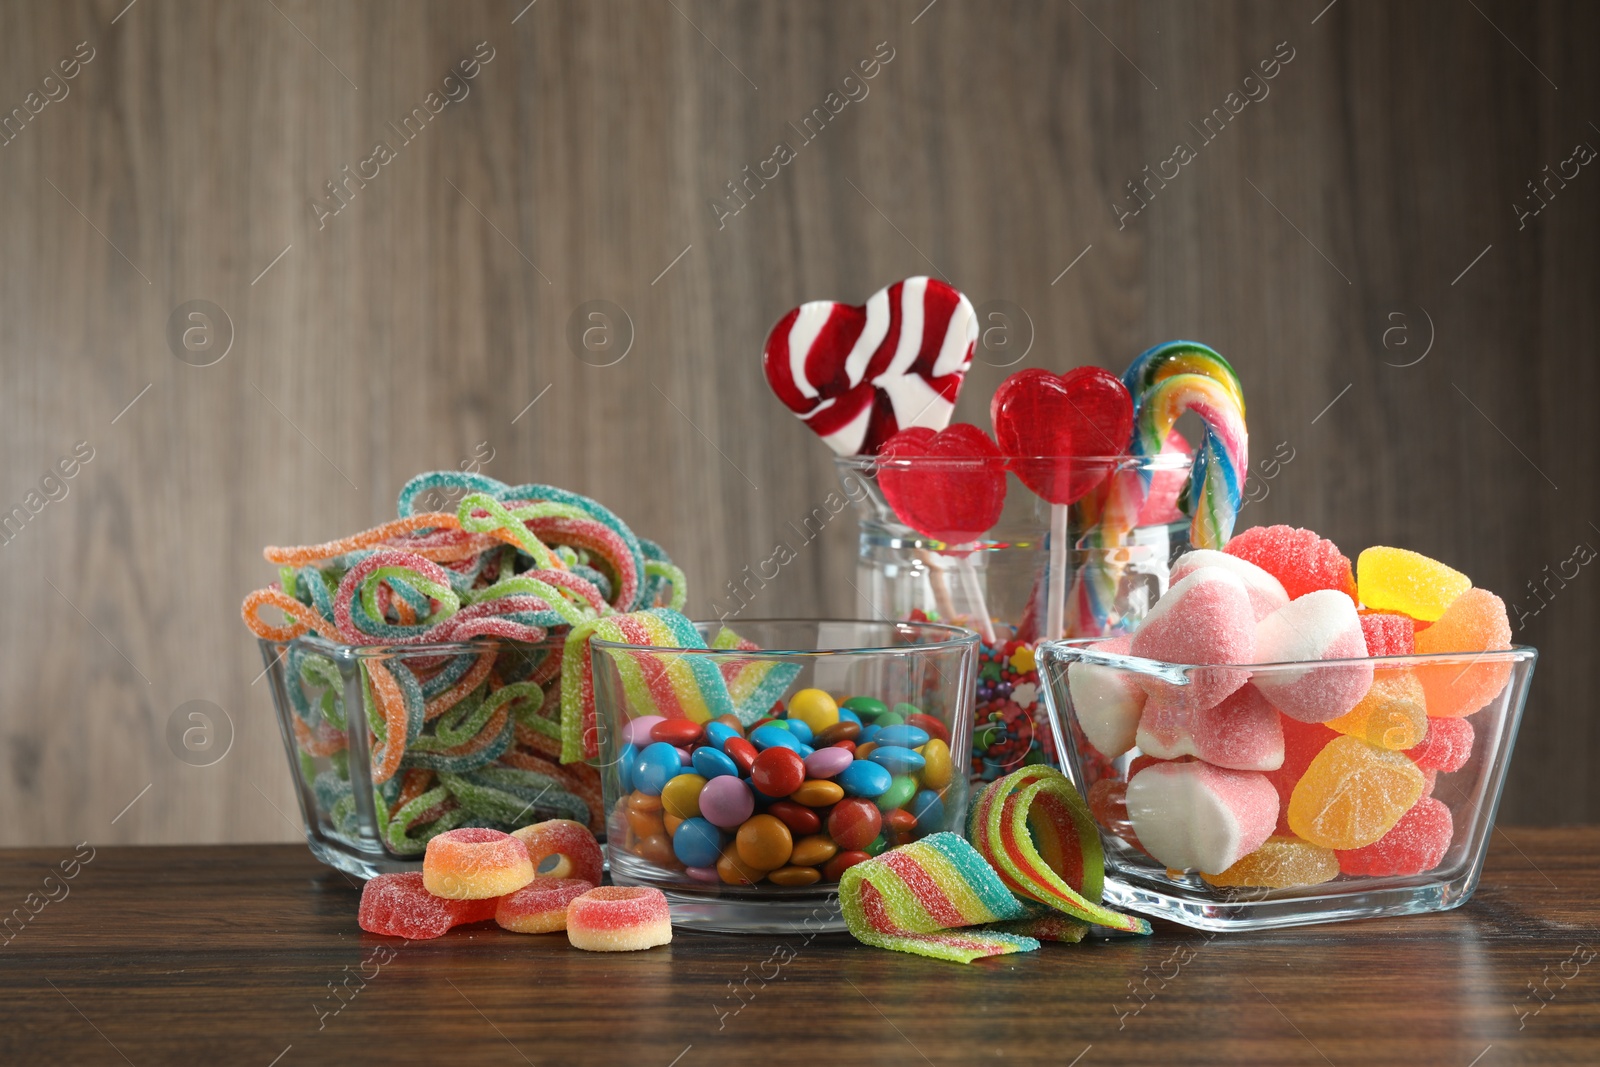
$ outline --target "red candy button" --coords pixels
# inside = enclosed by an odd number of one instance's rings
[[[915,815],[911,812],[903,808],[892,811],[884,817],[884,821],[890,830],[898,834],[905,834],[915,829],[917,822]]]
[[[759,753],[753,744],[741,737],[731,737],[724,743],[723,751],[735,764],[740,774],[744,776],[749,776]]]
[[[787,825],[797,838],[818,833],[822,826],[822,818],[818,811],[788,800],[771,803],[766,809],[767,813],[777,817]]]
[[[688,747],[701,738],[703,730],[702,725],[687,719],[667,719],[653,726],[650,733],[653,742],[663,742],[681,747]]]
[[[857,850],[839,852],[823,867],[823,877],[825,881],[836,882],[846,870],[855,865],[871,858],[866,852]]]
[[[920,728],[926,732],[932,737],[940,739],[948,745],[950,741],[950,735],[948,729],[941,721],[934,717],[923,713],[916,713],[906,717],[906,724]]]
[[[856,752],[857,744],[854,740],[841,740],[830,747],[845,749],[853,754]]]
[[[805,766],[799,754],[789,748],[775,747],[762,752],[756,756],[749,773],[752,785],[766,796],[784,797],[798,789],[805,780]],[[728,741],[730,748],[734,739]]]
[[[835,804],[828,818],[828,832],[836,844],[843,850],[860,850],[875,840],[882,826],[883,816],[872,800],[861,798],[847,798]]]

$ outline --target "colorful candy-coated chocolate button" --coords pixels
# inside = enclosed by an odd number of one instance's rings
[[[679,826],[686,820],[669,813],[662,812],[665,832],[669,835],[674,835]]]
[[[871,697],[857,696],[846,700],[842,706],[856,713],[864,721],[869,722],[888,711],[887,705],[882,701]]]
[[[803,759],[812,755],[815,750],[812,746],[802,743],[796,745],[795,750]]]
[[[896,703],[891,712],[900,716],[902,721],[906,721],[909,716],[923,714],[922,710],[915,705],[906,702]]]
[[[843,788],[832,781],[813,779],[806,781],[790,795],[789,799],[808,807],[826,807],[835,803],[845,796]]]
[[[944,804],[939,794],[931,789],[923,789],[914,796],[908,811],[915,816],[917,829],[926,834],[943,830],[946,817]]]
[[[714,825],[726,829],[734,829],[744,822],[754,811],[754,796],[748,785],[736,775],[720,775],[707,781],[698,798],[700,814]]]
[[[684,821],[672,836],[672,849],[677,858],[687,867],[710,867],[716,865],[723,846],[723,836],[717,828],[703,818],[691,818]]]
[[[938,719],[930,715],[918,713],[907,717],[906,725],[917,727],[925,731],[932,737],[940,740],[948,744],[950,737],[948,728]]]
[[[801,757],[789,748],[775,747],[761,752],[755,759],[750,772],[751,782],[756,789],[770,797],[786,797],[800,787],[805,780],[805,769]]]
[[[819,747],[829,746],[843,740],[854,740],[860,735],[862,728],[859,723],[846,720],[842,720],[816,733],[812,743]]]
[[[628,809],[646,812],[659,812],[663,809],[659,795],[651,795],[636,791],[627,798]]]
[[[797,691],[789,700],[787,707],[787,715],[790,720],[803,721],[814,732],[824,729],[839,721],[838,706],[833,697],[825,691],[813,687]]]
[[[855,758],[858,760],[869,760],[871,752],[875,750],[877,746],[874,742],[869,741],[858,745],[855,751]]]
[[[815,834],[801,838],[795,842],[789,863],[802,866],[818,866],[832,858],[838,852],[838,846],[829,836],[821,834]]]
[[[625,744],[618,757],[617,764],[619,775],[620,788],[625,793],[631,792],[634,788],[632,779],[633,775],[633,768],[637,758],[637,748],[631,744]]]
[[[689,867],[685,869],[685,874],[692,879],[703,883],[718,884],[721,880],[717,868],[713,867],[700,868],[696,867]]]
[[[659,795],[667,781],[681,773],[683,765],[678,749],[664,742],[655,742],[647,745],[641,750],[635,764],[633,777],[636,790],[651,795]]]
[[[882,813],[871,801],[861,798],[848,798],[837,803],[828,817],[828,833],[837,846],[846,850],[861,849],[878,835],[882,825]]]
[[[833,779],[843,788],[847,795],[859,797],[878,797],[889,791],[893,784],[893,777],[888,770],[868,760],[857,758]],[[856,754],[859,758],[860,752],[859,748]]]
[[[678,755],[681,766],[686,768],[691,766],[692,762],[692,754],[689,748],[682,746],[673,746]]]
[[[708,779],[698,774],[688,773],[678,775],[669,780],[662,789],[661,796],[664,811],[668,814],[684,820],[700,815],[698,798]]]
[[[749,775],[758,753],[757,749],[746,739],[742,737],[735,737],[727,739],[723,746],[723,751],[734,763],[741,774]]]
[[[859,745],[863,745],[875,742],[876,735],[884,728],[879,725],[875,723],[863,727],[857,739]]]
[[[844,872],[853,866],[872,858],[866,851],[852,850],[839,853],[824,866],[822,873],[824,881],[837,882]]]
[[[801,887],[814,884],[821,880],[821,872],[814,867],[806,866],[786,866],[770,872],[767,876],[768,880],[776,885],[790,887]]]
[[[908,775],[898,775],[893,778],[891,786],[885,793],[877,798],[876,805],[882,812],[902,807],[912,799],[918,788],[916,779]]]
[[[803,759],[808,777],[816,779],[831,779],[850,765],[854,760],[853,753],[843,749],[830,747],[819,749]]]
[[[697,773],[708,779],[723,776],[739,777],[739,771],[733,760],[722,752],[708,745],[703,745],[693,751],[691,765]]]
[[[634,851],[643,858],[659,865],[678,865],[672,841],[663,832],[641,837],[636,844]]]
[[[905,834],[916,828],[917,822],[916,816],[909,810],[904,808],[898,808],[888,812],[884,816],[884,824],[886,829],[896,834]]]
[[[654,726],[667,720],[661,716],[651,715],[637,718],[629,721],[624,728],[624,740],[641,750],[652,742],[651,732]]]
[[[714,721],[706,724],[704,731],[707,745],[720,751],[729,738],[744,736],[740,731],[720,721]]]
[[[628,826],[633,833],[641,838],[666,833],[662,812],[658,810],[651,811],[637,810],[629,806],[626,815]]]
[[[780,800],[770,804],[767,809],[767,813],[778,817],[788,825],[793,835],[800,836],[817,834],[822,826],[822,820],[818,813],[811,809],[788,800]]]
[[[768,715],[758,719],[751,725],[750,732],[763,726],[779,721],[775,715]]]
[[[831,747],[840,749],[851,753],[854,759],[857,748],[856,742],[849,740],[843,740],[834,743]]]
[[[874,739],[882,747],[895,746],[911,749],[915,749],[927,743],[930,737],[927,731],[909,724],[884,727]]]
[[[748,737],[757,749],[762,751],[776,747],[798,750],[802,743],[795,735],[785,728],[775,722],[755,728]]]
[[[815,732],[803,719],[784,720],[784,724],[791,734],[803,745],[813,744]]]
[[[651,740],[665,742],[681,747],[691,746],[700,739],[703,733],[703,725],[687,719],[665,719],[652,727],[650,733]]]
[[[911,749],[899,746],[887,745],[877,745],[869,757],[871,761],[886,768],[893,774],[910,774],[921,770],[925,765],[925,758]]]
[[[892,726],[904,724],[904,716],[897,711],[889,711],[878,716],[873,724],[881,728],[886,728]]]
[[[751,885],[763,880],[765,872],[753,868],[740,859],[735,842],[731,841],[724,846],[716,864],[716,870],[721,881],[730,885]]]
[[[863,850],[869,857],[875,857],[880,855],[890,847],[889,841],[887,835],[880,835],[867,845]]]
[[[726,726],[734,731],[737,736],[744,736],[744,727],[737,717],[731,714],[725,714],[713,720],[716,723]]]
[[[750,868],[764,872],[786,865],[792,853],[793,845],[792,835],[787,825],[781,820],[769,814],[758,814],[745,821],[739,828],[736,835],[737,852],[741,861]]]
[[[920,750],[925,762],[921,777],[924,785],[935,790],[942,789],[949,784],[953,776],[953,764],[948,747],[943,740],[933,737]]]
[[[857,712],[847,707],[841,706],[839,711],[840,721],[853,723],[859,727],[862,723],[861,719]]]

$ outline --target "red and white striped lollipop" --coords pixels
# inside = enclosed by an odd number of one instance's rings
[[[775,394],[839,455],[876,454],[884,442],[900,430],[918,425],[939,432],[949,424],[964,376],[972,361],[977,334],[976,313],[966,297],[947,283],[925,277],[912,277],[876,292],[863,307],[827,301],[811,301],[787,313],[768,334],[763,355],[764,371]]]

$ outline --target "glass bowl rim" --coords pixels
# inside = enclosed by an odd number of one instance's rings
[[[783,617],[737,620],[737,625],[753,627],[758,625],[787,624],[812,625],[841,624],[887,628],[913,628],[924,632],[945,634],[945,639],[906,645],[878,645],[828,649],[789,649],[767,648],[751,649],[683,648],[634,644],[595,637],[590,639],[590,647],[610,650],[706,656],[759,658],[812,658],[953,650],[976,646],[980,635],[968,628],[929,621]],[[696,628],[713,634],[729,624],[724,620],[690,620]]]
[[[302,634],[287,641],[279,641],[264,637],[257,638],[260,645],[286,649],[297,644],[330,658],[379,659],[384,658],[454,656],[466,654],[476,655],[506,648],[537,648],[565,641],[565,634],[558,637],[547,636],[542,642],[520,641],[496,637],[486,637],[463,642],[441,642],[431,643],[352,645],[334,641],[312,631]]]
[[[1532,646],[1515,644],[1508,648],[1475,652],[1416,653],[1401,655],[1317,660],[1238,663],[1186,664],[1094,650],[1091,646],[1110,638],[1099,637],[1042,641],[1036,647],[1036,653],[1043,664],[1082,662],[1095,666],[1127,670],[1136,674],[1185,677],[1179,684],[1187,684],[1186,673],[1193,670],[1220,669],[1272,673],[1303,672],[1311,668],[1377,666],[1397,668],[1426,666],[1470,660],[1469,666],[1479,663],[1519,663],[1536,661],[1539,652]]]
[[[1018,463],[1059,463],[1067,460],[1080,467],[1115,467],[1133,470],[1170,471],[1188,472],[1194,464],[1194,456],[1173,452],[1164,452],[1147,456],[1131,454],[1100,456],[1021,456],[1003,455],[998,458],[1007,469]],[[841,468],[869,473],[881,468],[907,469],[918,468],[936,469],[947,468],[967,470],[983,459],[993,462],[995,457],[936,457],[924,456],[884,457],[880,455],[859,454],[849,456],[837,455],[833,457],[835,465]]]

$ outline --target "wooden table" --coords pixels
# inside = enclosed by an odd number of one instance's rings
[[[0,860],[0,903],[34,913],[0,950],[0,1064],[232,1064],[286,1067],[312,1063],[595,1064],[692,1067],[715,1063],[860,1065],[1013,1062],[1097,1067],[1107,1064],[1444,1064],[1463,1067],[1600,1062],[1600,828],[1500,831],[1477,898],[1450,914],[1215,937],[1162,923],[1153,938],[1059,946],[964,967],[867,948],[846,937],[743,937],[679,932],[669,947],[629,956],[579,953],[558,936],[526,937],[477,926],[432,942],[407,943],[365,935],[356,926],[357,889],[297,846],[104,848],[74,868],[72,848],[10,850]]]

